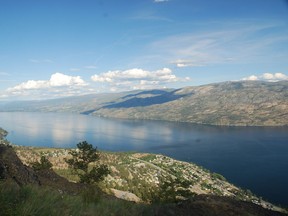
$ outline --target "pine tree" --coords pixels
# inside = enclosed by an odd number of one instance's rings
[[[110,173],[108,168],[107,165],[103,164],[97,164],[95,165],[91,168],[89,168],[89,165],[96,162],[100,160],[100,156],[96,146],[96,148],[94,148],[92,144],[90,144],[85,141],[84,141],[77,144],[77,148],[76,150],[72,150],[68,153],[73,157],[69,159],[65,159],[66,163],[68,163],[69,167],[73,169],[74,172],[78,175],[80,179],[80,183],[92,184],[93,183],[101,181]]]

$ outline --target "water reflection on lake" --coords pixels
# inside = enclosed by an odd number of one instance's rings
[[[244,188],[249,188],[255,193],[276,203],[280,203],[288,206],[288,189],[287,185],[288,179],[288,127],[227,127],[205,126],[174,122],[115,120],[75,114],[51,113],[23,113],[19,112],[9,113],[0,113],[0,126],[9,132],[8,139],[12,142],[19,145],[57,147],[65,148],[74,147],[78,142],[86,140],[102,150],[117,151],[134,151],[160,153],[181,160],[193,162],[211,170],[222,174],[230,181]]]

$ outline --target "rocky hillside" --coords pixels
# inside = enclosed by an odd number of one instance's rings
[[[0,129],[0,140],[3,140],[8,134],[8,132],[1,128]]]
[[[216,216],[225,215],[278,216],[285,215],[284,210],[277,207],[258,198],[248,191],[244,191],[227,182],[223,176],[209,172],[192,164],[182,162],[160,155],[129,153],[102,153],[101,161],[109,165],[111,173],[100,186],[106,193],[97,190],[96,194],[87,185],[71,182],[70,172],[63,164],[63,158],[68,156],[68,149],[47,149],[31,148],[16,146],[12,147],[3,143],[3,135],[0,140],[0,215],[19,215],[25,211],[28,215],[78,215],[98,215],[99,211],[103,215],[179,215]],[[53,169],[43,170],[34,170],[28,165],[44,154],[53,163]],[[131,203],[121,201],[115,197],[135,201]],[[142,204],[143,200],[147,203],[154,202],[152,205]],[[116,196],[106,195],[107,192]],[[66,177],[60,177],[56,172]],[[78,207],[75,209],[76,202]]]
[[[248,81],[242,81],[238,82],[226,82],[193,87],[187,87],[175,90],[170,89],[166,90],[160,90],[138,91],[109,94],[99,94],[44,101],[14,102],[7,103],[0,105],[0,111],[28,111],[63,112],[73,112],[98,116],[117,118],[134,119],[144,119],[188,122],[202,124],[218,125],[251,126],[283,126],[288,125],[288,81],[274,82]]]
[[[196,196],[206,196],[224,197],[240,201],[252,203],[267,209],[271,209],[275,211],[282,211],[282,209],[270,203],[263,200],[255,195],[250,191],[241,189],[230,183],[221,175],[216,173],[212,173],[205,169],[194,164],[175,160],[171,158],[161,155],[138,153],[115,153],[101,152],[101,162],[107,164],[111,172],[100,185],[104,191],[119,198],[135,202],[146,203],[165,201],[174,202],[189,199]],[[40,156],[44,155],[52,162],[54,171],[59,174],[73,181],[78,181],[77,177],[72,175],[68,169],[67,165],[63,159],[70,156],[67,149],[51,149],[20,147],[16,147],[15,151],[24,164],[28,164],[32,161],[39,160]]]
[[[152,119],[174,121],[197,123],[201,124],[222,125],[249,126],[279,126],[288,125],[288,81],[275,83],[267,82],[228,82],[195,87],[188,87],[170,92],[160,96],[154,96],[141,99],[136,94],[129,97],[124,101],[114,103],[96,110],[91,114],[109,117],[137,119]],[[133,103],[136,99],[140,101],[150,101],[155,99],[155,97],[165,97],[172,99],[162,103],[156,103],[147,105],[137,106]]]

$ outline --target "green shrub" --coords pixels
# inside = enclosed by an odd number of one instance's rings
[[[216,173],[212,173],[211,175],[212,179],[218,179],[224,181],[226,181],[226,178],[220,174]]]
[[[46,170],[51,169],[53,165],[52,164],[45,156],[41,156],[40,162],[38,161],[30,163],[33,169],[36,170]]]

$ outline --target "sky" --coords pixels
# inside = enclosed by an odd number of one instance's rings
[[[186,86],[197,86],[216,82],[246,80],[262,80],[271,81],[288,80],[288,0],[282,0],[155,0],[0,0],[0,101],[17,100],[45,99],[105,92],[117,92],[141,89],[180,88]]]

